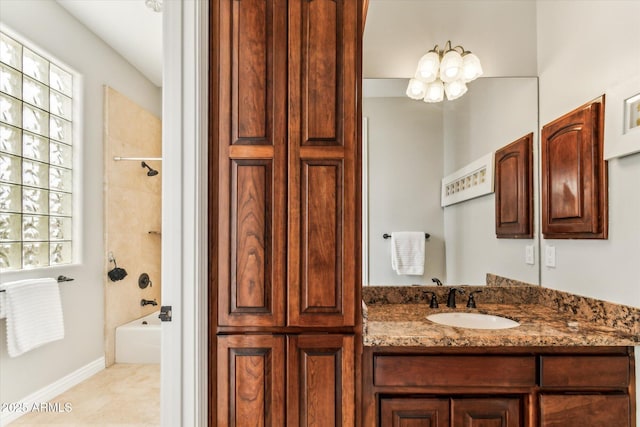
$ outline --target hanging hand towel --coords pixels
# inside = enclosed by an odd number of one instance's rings
[[[393,270],[399,275],[424,275],[425,250],[425,232],[391,232],[391,260]]]
[[[0,288],[5,290],[6,296],[6,313],[7,341],[8,353],[10,357],[16,357],[26,352],[50,342],[64,338],[64,327],[61,300],[57,281],[53,278],[24,280],[2,284]]]

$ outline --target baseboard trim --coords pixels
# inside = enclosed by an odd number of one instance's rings
[[[76,385],[105,369],[105,357],[103,356],[78,369],[75,371],[29,395],[20,400],[15,407],[20,408],[31,408],[35,405],[39,405],[42,403],[47,402]],[[9,408],[3,408],[0,412],[0,427],[4,427],[29,412],[17,411],[9,411]]]

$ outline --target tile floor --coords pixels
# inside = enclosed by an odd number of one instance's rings
[[[7,426],[34,426],[38,427],[51,426],[80,427],[90,426],[113,427],[158,427],[160,423],[160,364],[141,365],[131,364],[116,364],[104,370],[60,395],[50,402],[59,403],[60,412],[44,412],[27,414]],[[64,413],[64,406],[68,402],[71,411]]]

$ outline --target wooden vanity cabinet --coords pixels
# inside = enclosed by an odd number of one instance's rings
[[[210,306],[210,425],[215,426],[355,426],[356,347],[360,329],[360,115],[362,0],[210,0],[210,159],[209,164]]]
[[[399,427],[481,427],[487,426],[514,427],[521,427],[521,399],[516,398],[385,398],[380,401],[381,412],[380,419],[380,426]]]
[[[634,403],[635,399],[633,348],[619,347],[589,347],[465,348],[365,347],[363,359],[363,426],[395,427],[406,426],[453,427],[495,426],[514,427],[574,427],[599,426],[635,427]]]

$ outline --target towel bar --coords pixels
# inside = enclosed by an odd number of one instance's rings
[[[391,234],[385,233],[384,232],[383,237],[384,239],[388,239],[391,238]],[[425,233],[425,239],[429,239],[430,238],[430,234],[429,233]]]
[[[57,282],[59,283],[71,281],[75,280],[66,276],[65,276],[61,275],[57,277]],[[0,290],[0,292],[6,292],[6,290],[2,289],[4,290]]]

